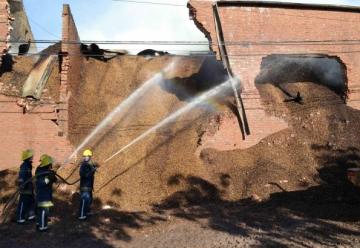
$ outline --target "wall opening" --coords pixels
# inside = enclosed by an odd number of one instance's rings
[[[279,55],[270,55],[263,58],[260,72],[255,81],[256,85],[263,84],[272,84],[280,89],[288,97],[295,97],[299,92],[288,92],[283,86],[286,84],[304,82],[314,83],[319,85],[326,86],[337,94],[345,101],[347,97],[348,88],[347,84],[346,67],[342,61],[337,57],[333,56],[321,55]]]

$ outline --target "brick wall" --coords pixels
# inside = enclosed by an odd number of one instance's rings
[[[11,28],[11,23],[13,19],[10,14],[10,8],[8,2],[5,0],[0,0],[0,61],[1,63],[1,58],[10,48],[9,44]]]
[[[10,35],[11,35],[11,47],[10,52],[13,53],[18,53],[19,45],[22,44],[18,41],[22,41],[23,44],[25,42],[23,41],[28,41],[29,39],[34,40],[34,37],[32,31],[25,9],[23,2],[23,0],[8,0],[8,2],[10,6],[11,15],[14,19],[11,24],[12,28]],[[36,43],[31,43],[30,50],[29,48],[29,53],[34,53],[37,51],[36,48]]]
[[[61,97],[60,102],[54,102],[50,100],[36,102],[37,105],[33,106],[23,114],[24,101],[19,98],[0,95],[0,138],[1,142],[0,151],[0,170],[17,166],[21,163],[20,158],[22,150],[31,148],[35,151],[35,164],[37,164],[41,154],[47,153],[55,158],[57,162],[62,163],[72,151],[73,149],[68,139],[61,134],[67,129],[68,103],[67,93],[68,91],[68,78],[73,78],[76,70],[73,66],[77,63],[69,56],[65,56],[62,66],[61,81],[58,82],[61,86]],[[8,6],[5,1],[0,1],[0,48],[3,53],[7,51],[7,42],[1,42],[9,39],[10,28]],[[70,39],[77,36],[76,27],[74,33],[74,26],[71,21],[65,21],[65,30],[64,34]],[[66,52],[71,51],[74,45],[69,45],[63,44],[62,50]],[[68,8],[64,8],[64,15],[72,18]]]
[[[23,150],[29,148],[35,150],[35,164],[38,164],[39,157],[43,153],[47,153],[54,157],[59,162],[63,162],[71,152],[72,148],[68,140],[64,137],[58,136],[59,127],[55,121],[57,117],[56,112],[57,104],[43,104],[32,109],[29,113],[23,114],[23,108],[17,105],[19,98],[11,97],[0,95],[0,138],[1,142],[0,151],[0,169],[4,169],[18,166],[21,162],[20,157]]]
[[[59,114],[60,118],[59,122],[62,130],[65,136],[68,134],[69,125],[72,125],[74,121],[69,118],[69,111],[72,111],[72,108],[76,107],[76,101],[75,96],[70,93],[72,92],[76,92],[76,88],[81,79],[81,71],[83,58],[80,55],[80,40],[74,19],[71,13],[69,5],[63,5],[62,22],[62,38],[61,53],[63,54],[62,58],[61,69],[61,76],[60,99],[62,103],[61,108]]]
[[[360,40],[360,10],[310,6],[287,4],[277,4],[242,2],[233,3],[229,2],[219,4],[218,9],[225,42],[231,68],[235,75],[241,79],[242,85],[242,95],[251,132],[247,140],[238,142],[240,147],[248,147],[255,144],[264,137],[287,127],[285,122],[265,114],[259,93],[255,85],[255,79],[260,71],[260,65],[263,58],[270,54],[320,54],[338,57],[346,67],[349,93],[347,105],[360,110],[360,42],[341,42],[345,40]],[[189,6],[197,25],[209,32],[212,42],[211,47],[214,52],[218,53],[217,38],[213,13],[213,1],[190,0]],[[210,144],[214,136],[208,137],[206,143]],[[228,43],[237,41],[241,44],[232,45]],[[310,42],[312,41],[332,41],[330,42]],[[286,43],[283,41],[291,41]]]

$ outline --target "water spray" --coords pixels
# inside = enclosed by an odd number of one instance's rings
[[[219,85],[196,97],[185,106],[181,108],[167,117],[151,128],[144,133],[139,136],[105,160],[103,163],[107,163],[115,157],[123,152],[133,145],[140,141],[158,129],[172,121],[182,115],[190,111],[194,108],[201,104],[205,101],[214,97],[221,93],[226,89],[231,88],[229,87],[239,86],[240,82],[237,79],[231,78]],[[123,102],[110,113],[91,133],[78,147],[64,163],[65,164],[73,157],[77,154],[77,152],[81,149],[99,132],[116,116],[120,113],[122,109],[128,106],[154,84],[161,75],[158,74],[146,82],[143,86],[136,91],[127,99]],[[19,193],[19,189],[13,196],[9,198],[8,202],[6,203],[1,214],[3,216],[3,222],[6,220],[8,213],[9,206],[14,203]],[[57,174],[55,175],[64,183],[71,185],[78,183],[80,179],[70,183]],[[171,63],[164,71],[169,70],[175,63]],[[31,180],[35,180],[36,176],[30,179]],[[27,180],[23,185],[28,182]]]
[[[74,151],[63,163],[60,168],[64,165],[68,164],[77,154],[81,150],[93,139],[102,131],[111,124],[114,125],[119,122],[125,109],[129,108],[133,104],[141,97],[151,88],[156,85],[160,83],[164,80],[166,73],[170,72],[175,66],[178,60],[173,60],[170,64],[165,67],[162,71],[156,74],[144,83],[144,84],[118,105],[101,121],[83,141]]]
[[[119,150],[104,161],[106,163],[127,149],[141,140],[161,127],[167,124],[182,115],[188,112],[203,102],[217,95],[222,92],[229,87],[238,86],[240,82],[236,79],[232,78],[219,85],[215,87],[195,98],[186,105],[167,117],[151,128],[136,138],[128,144]]]

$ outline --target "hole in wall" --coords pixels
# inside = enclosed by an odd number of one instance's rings
[[[256,85],[267,84],[271,84],[279,88],[288,97],[296,97],[298,92],[288,92],[283,86],[290,83],[309,82],[327,87],[336,93],[345,101],[347,97],[348,88],[347,83],[346,67],[339,57],[323,55],[270,55],[263,58],[261,65],[261,70],[255,81]]]

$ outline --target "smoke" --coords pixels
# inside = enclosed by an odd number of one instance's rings
[[[201,65],[198,71],[194,74],[187,78],[174,78],[163,81],[161,85],[162,89],[168,92],[177,96],[179,100],[184,101],[191,99],[195,96],[208,90],[222,83],[228,79],[227,73],[223,66],[222,62],[217,60],[215,56],[206,56],[197,58]]]
[[[311,82],[326,86],[342,96],[346,94],[347,87],[346,76],[346,68],[337,57],[331,57],[323,55],[316,56],[294,55],[270,55],[263,59],[261,66],[261,71],[256,79],[256,83],[259,84],[270,83],[278,86],[284,83]]]

